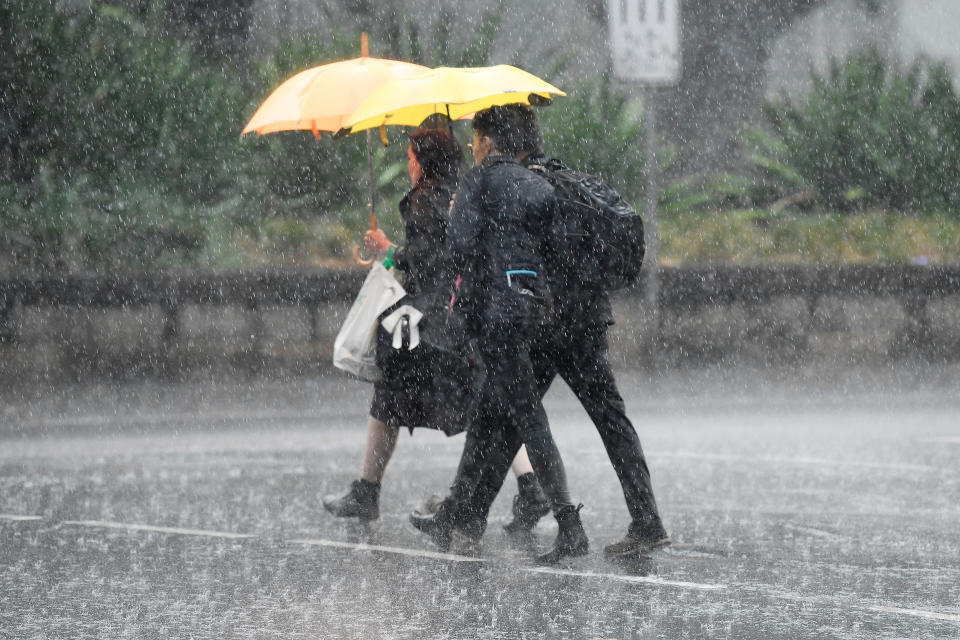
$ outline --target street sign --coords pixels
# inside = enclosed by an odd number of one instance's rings
[[[679,81],[681,68],[680,29],[680,0],[607,0],[609,35],[615,76],[622,81],[644,85],[644,171],[645,175],[644,200],[646,241],[645,280],[645,295],[653,326],[660,326],[659,297],[659,236],[657,206],[659,189],[656,150],[656,99],[659,85],[673,85]],[[655,339],[651,344],[651,356],[656,362],[658,349]]]
[[[681,59],[680,46],[680,0],[607,0],[609,33],[615,76],[621,80],[651,84],[674,84],[679,80]]]

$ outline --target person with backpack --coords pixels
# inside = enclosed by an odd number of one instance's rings
[[[554,306],[554,323],[539,332],[529,352],[541,398],[559,374],[578,398],[597,429],[620,482],[632,521],[623,539],[604,548],[607,557],[635,557],[670,543],[656,504],[648,468],[636,430],[626,414],[624,402],[618,390],[608,356],[607,329],[614,323],[608,292],[631,283],[638,277],[644,251],[642,221],[614,190],[598,178],[574,171],[542,153],[542,134],[532,109],[513,104],[523,140],[519,163],[554,186],[558,204],[547,275]],[[488,462],[464,511],[472,515],[468,529],[480,529],[501,486],[519,443],[515,438],[496,442],[497,449],[486,452]],[[514,520],[505,527],[511,533],[530,531],[543,514],[536,501],[524,497],[525,488],[518,483],[520,494],[514,499]]]
[[[578,514],[581,506],[575,506],[570,498],[563,462],[549,429],[530,355],[531,343],[549,314],[550,298],[545,273],[545,252],[549,246],[557,203],[551,185],[542,177],[520,166],[515,157],[523,151],[521,113],[509,107],[493,107],[476,113],[473,119],[474,138],[472,149],[477,166],[464,178],[454,200],[447,236],[452,258],[460,273],[457,304],[477,345],[476,354],[486,373],[486,382],[479,405],[479,414],[468,427],[465,446],[451,491],[432,514],[411,513],[411,524],[430,536],[442,550],[450,547],[453,529],[459,529],[475,539],[482,535],[486,520],[476,519],[469,509],[480,478],[487,474],[489,452],[511,450],[504,473],[522,443],[558,522],[559,531],[553,548],[535,558],[539,564],[552,564],[567,556],[585,555],[589,544]]]
[[[541,392],[545,393],[558,374],[574,393],[595,425],[619,480],[632,519],[624,539],[603,548],[606,556],[613,557],[641,555],[670,543],[655,500],[649,471],[637,432],[627,415],[609,360],[607,330],[614,322],[608,292],[632,284],[638,277],[644,253],[642,220],[617,193],[600,179],[571,170],[543,153],[540,130],[534,114],[528,109],[526,147],[531,152],[521,161],[524,166],[546,177],[556,190],[565,239],[555,252],[558,264],[547,273],[555,304],[556,329],[544,331],[535,342],[531,354]]]

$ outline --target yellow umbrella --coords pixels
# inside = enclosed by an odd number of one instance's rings
[[[554,95],[566,96],[562,90],[523,70],[507,65],[499,65],[488,67],[462,68],[440,67],[408,78],[395,80],[385,84],[362,103],[344,125],[354,132],[389,125],[415,126],[434,113],[446,114],[454,121],[491,106],[514,104],[548,103]]]
[[[361,38],[362,55],[358,58],[321,65],[298,73],[284,82],[271,93],[254,114],[243,130],[243,134],[254,132],[261,134],[293,130],[311,130],[318,138],[321,131],[334,132],[341,130],[347,118],[358,108],[361,103],[389,81],[416,76],[428,70],[426,66],[400,61],[369,57],[366,33]]]
[[[407,62],[369,57],[367,34],[361,34],[361,57],[317,66],[298,73],[285,81],[267,97],[244,128],[242,134],[253,132],[260,134],[294,130],[310,130],[319,139],[321,131],[334,132],[342,130],[346,120],[364,100],[389,81],[415,76],[427,71],[429,67]],[[375,209],[372,153],[370,135],[368,131],[367,146],[370,228],[377,229]],[[359,263],[358,250],[355,246],[354,253]]]

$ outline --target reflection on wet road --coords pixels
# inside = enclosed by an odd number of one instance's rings
[[[365,526],[328,517],[320,505],[321,494],[345,487],[359,469],[368,386],[340,379],[230,384],[145,384],[124,389],[88,387],[7,402],[0,417],[0,638],[659,638],[897,638],[960,637],[960,426],[955,405],[936,394],[852,394],[843,402],[791,401],[791,390],[732,398],[719,382],[714,395],[679,383],[651,394],[650,380],[626,376],[621,386],[649,457],[657,495],[675,546],[627,564],[605,561],[598,550],[624,533],[628,521],[620,489],[594,430],[567,392],[551,393],[547,406],[592,543],[590,554],[553,568],[534,567],[531,554],[551,542],[556,526],[544,520],[531,544],[516,546],[501,530],[516,483],[508,479],[480,549],[456,542],[450,554],[439,553],[406,523],[406,514],[431,492],[441,492],[452,477],[463,440],[426,432],[402,438],[383,489],[380,520]]]

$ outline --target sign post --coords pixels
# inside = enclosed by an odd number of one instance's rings
[[[607,13],[614,74],[619,80],[640,85],[643,90],[644,111],[645,225],[647,267],[646,271],[645,296],[648,308],[652,314],[657,332],[660,324],[658,297],[659,293],[658,270],[659,235],[657,205],[659,187],[656,151],[656,100],[658,87],[676,84],[681,71],[680,28],[680,0],[607,0]]]

